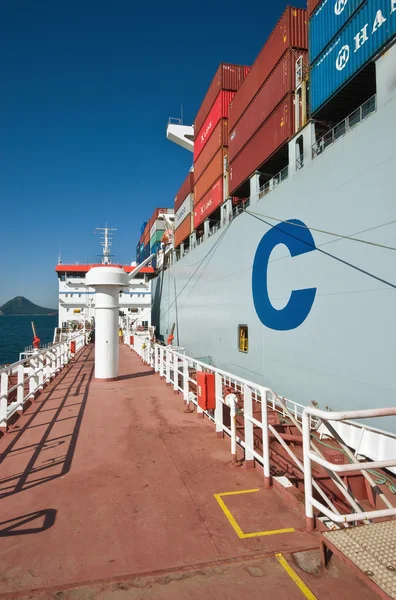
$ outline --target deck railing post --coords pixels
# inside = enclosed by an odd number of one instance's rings
[[[33,355],[30,359],[29,368],[29,392],[30,396],[34,396],[35,393],[38,386],[37,377],[37,363],[36,359]]]
[[[215,424],[217,437],[223,437],[223,412],[222,389],[222,378],[221,373],[215,372]]]
[[[163,378],[164,376],[164,357],[165,355],[164,348],[162,345],[160,348],[160,363],[159,367],[160,377]]]
[[[44,355],[40,354],[38,358],[38,387],[39,389],[43,389],[44,375]]]
[[[244,384],[244,426],[245,448],[245,468],[252,468],[254,465],[254,456],[252,452],[254,449],[254,431],[253,424],[249,417],[253,417],[253,412],[252,389],[246,384]]]
[[[304,475],[305,512],[306,516],[306,527],[308,531],[312,531],[315,527],[315,523],[312,503],[310,501],[313,493],[312,478],[312,464],[309,455],[311,442],[310,441],[310,431],[309,416],[304,409],[302,416],[303,442]]]
[[[3,372],[5,373],[1,373],[0,386],[0,430],[4,432],[7,428],[7,414],[8,392],[8,372]]]
[[[177,352],[174,352],[174,391],[178,393],[179,387],[179,370],[178,372],[179,364],[179,356]]]
[[[268,419],[268,412],[267,391],[266,387],[260,389],[261,397],[262,421],[262,433],[263,455],[263,463],[264,485],[266,489],[270,487],[271,483],[270,465],[269,450],[269,442]]]
[[[156,344],[154,347],[154,368],[155,372],[158,372],[159,368],[159,348]]]
[[[202,408],[199,406],[198,401],[199,390],[198,389],[198,381],[196,386],[197,402],[197,413],[198,415],[203,417],[204,416],[204,412]],[[196,368],[196,372],[199,372],[203,370],[201,366],[198,364]],[[196,378],[197,380],[197,377]]]
[[[189,366],[187,358],[183,358],[183,393],[184,401],[188,403],[189,397]]]
[[[24,401],[24,364],[19,364],[17,370],[17,396],[18,412],[22,412]]]
[[[166,383],[170,383],[170,353],[168,349],[166,349],[165,352],[165,360],[166,362],[165,367],[166,371],[165,372],[166,376],[165,377]]]

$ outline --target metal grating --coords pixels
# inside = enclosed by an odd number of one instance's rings
[[[391,598],[396,600],[396,520],[332,531],[324,532],[323,536],[339,550]]]

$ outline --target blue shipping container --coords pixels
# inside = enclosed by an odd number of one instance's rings
[[[344,85],[390,41],[396,34],[396,0],[368,0],[367,4],[360,10],[330,46],[312,66],[310,78],[310,110],[312,115]]]
[[[140,256],[141,262],[148,258],[150,255],[150,244],[148,244],[144,247],[143,248],[143,252],[142,250]]]
[[[141,225],[141,229],[140,232],[142,236],[143,234],[143,233],[148,222],[143,222],[142,227]]]
[[[365,0],[323,0],[319,7],[313,14],[309,22],[308,42],[309,54],[309,60],[311,64],[326,48],[334,37],[336,36]]]

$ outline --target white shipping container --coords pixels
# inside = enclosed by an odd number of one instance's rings
[[[187,195],[187,196],[180,207],[176,213],[174,221],[174,226],[176,230],[179,226],[184,220],[191,212],[192,211],[193,199],[192,195],[191,193]]]

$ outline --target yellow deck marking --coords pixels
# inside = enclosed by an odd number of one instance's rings
[[[294,528],[290,528],[274,530],[263,531],[250,533],[244,533],[238,524],[231,512],[227,507],[225,503],[222,498],[223,496],[227,496],[244,494],[258,492],[261,490],[258,488],[256,489],[243,490],[237,491],[227,492],[216,494],[214,496],[229,522],[240,539],[252,538],[255,537],[273,535],[284,533],[294,532],[296,530]]]
[[[316,596],[312,593],[306,585],[288,563],[281,553],[275,555],[278,561],[294,582],[298,586],[300,590],[308,600],[317,600]]]

